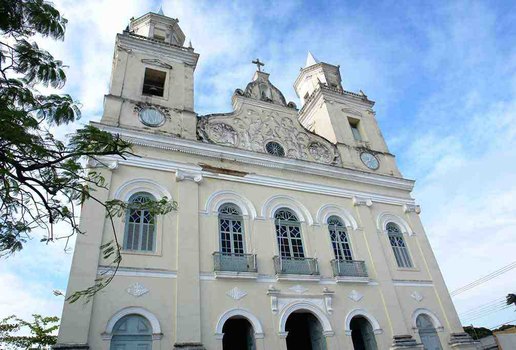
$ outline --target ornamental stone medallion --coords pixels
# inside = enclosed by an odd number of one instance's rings
[[[363,295],[357,291],[356,290],[352,290],[348,296],[348,298],[356,302],[360,301],[363,297]]]
[[[226,295],[235,300],[239,300],[246,296],[247,294],[247,292],[238,288],[239,287],[235,287],[227,292],[226,291]]]
[[[150,290],[147,288],[142,284],[137,282],[138,283],[135,283],[130,286],[126,290],[127,293],[135,297],[140,297],[148,293]]]
[[[411,293],[411,297],[418,302],[421,302],[422,301],[424,297],[419,293],[416,291],[415,291]]]

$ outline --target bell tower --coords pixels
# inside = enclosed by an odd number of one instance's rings
[[[180,27],[178,19],[165,16],[161,8],[157,13],[150,12],[138,18],[132,18],[128,26],[122,33],[117,35],[113,59],[112,72],[109,91],[104,100],[104,112],[100,123],[135,129],[142,129],[149,132],[158,132],[189,139],[196,139],[196,115],[194,111],[194,72],[199,56],[191,46],[184,48],[185,36]]]
[[[389,151],[377,123],[373,109],[374,101],[369,100],[363,92],[355,93],[344,90],[342,86],[339,66],[321,62],[308,52],[305,67],[301,69],[299,75],[294,84],[295,91],[301,100],[302,106],[298,116],[300,123],[307,129],[325,138],[336,145],[339,150],[344,166],[367,171],[372,171],[389,175],[401,176],[395,162],[394,157]]]

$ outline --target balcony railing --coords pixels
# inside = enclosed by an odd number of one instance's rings
[[[235,254],[229,253],[213,252],[214,264],[214,271],[250,272],[257,272],[256,254]]]
[[[288,274],[311,275],[319,275],[318,264],[316,258],[304,258],[284,257],[274,256],[273,258],[276,274]]]
[[[337,260],[335,259],[331,261],[334,277],[368,277],[368,272],[367,274],[366,266],[364,261],[352,260]]]

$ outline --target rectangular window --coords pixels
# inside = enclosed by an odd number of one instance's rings
[[[166,72],[155,70],[150,68],[146,68],[144,78],[144,82],[143,87],[142,94],[147,95],[159,96],[162,97],[164,93],[164,88],[166,76]]]
[[[359,121],[354,119],[348,119],[351,129],[353,136],[356,141],[362,141],[363,139],[359,129]]]

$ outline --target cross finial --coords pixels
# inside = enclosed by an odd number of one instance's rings
[[[257,60],[252,61],[252,63],[257,65],[257,68],[260,73],[261,71],[261,67],[264,66],[264,63],[260,62],[259,58],[255,59]]]

